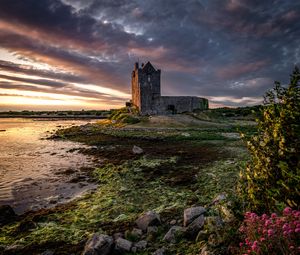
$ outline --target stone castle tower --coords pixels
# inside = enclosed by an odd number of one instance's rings
[[[146,64],[139,67],[139,63],[135,63],[134,68],[132,72],[131,82],[132,90],[132,104],[138,107],[139,110],[142,115],[151,114],[170,114],[186,112],[190,112],[196,109],[208,109],[208,100],[204,98],[185,96],[175,96],[177,97],[169,96],[161,96],[161,70],[156,70],[149,61]]]

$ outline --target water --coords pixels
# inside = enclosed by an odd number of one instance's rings
[[[59,203],[65,202],[96,186],[89,182],[83,170],[92,166],[93,162],[92,158],[86,156],[73,149],[86,147],[85,145],[68,141],[56,141],[43,139],[52,131],[59,128],[84,124],[88,121],[62,120],[57,121],[49,120],[38,121],[30,119],[8,118],[0,119],[0,205],[7,204],[11,205],[17,213],[22,213],[28,210],[33,210],[53,206]]]

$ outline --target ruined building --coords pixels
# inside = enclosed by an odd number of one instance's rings
[[[135,63],[133,72],[132,73],[132,79],[131,83],[132,87],[132,104],[138,107],[139,110],[142,115],[153,114],[170,114],[186,112],[190,112],[196,109],[208,109],[208,100],[204,98],[188,96],[161,96],[161,70],[156,70],[149,61],[147,64],[143,65],[140,68],[138,63]]]

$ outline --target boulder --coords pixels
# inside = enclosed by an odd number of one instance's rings
[[[165,248],[161,248],[157,250],[153,253],[151,254],[154,255],[165,255]]]
[[[187,226],[194,220],[199,216],[205,213],[206,211],[207,210],[203,207],[199,206],[198,207],[194,207],[188,208],[184,210],[184,224],[185,228]]]
[[[177,240],[176,240],[179,236],[183,234],[184,230],[184,228],[180,226],[172,226],[169,230],[165,235],[163,239],[163,241],[166,241],[172,243],[176,243]]]
[[[137,251],[141,251],[145,249],[146,249],[148,242],[144,240],[143,240],[141,241],[140,241],[134,244],[134,247],[136,247]]]
[[[86,244],[83,252],[82,255],[107,255],[111,253],[113,242],[113,238],[107,235],[95,233],[87,242]]]
[[[141,216],[136,220],[136,225],[137,223],[138,228],[144,231],[146,231],[149,226],[153,226],[160,225],[161,222],[159,214],[153,211],[148,211],[150,212],[147,212]]]
[[[203,228],[205,221],[204,215],[201,215],[198,217],[190,224],[188,226],[186,229],[186,233],[187,232],[189,236],[193,236],[193,237],[197,235],[202,228]]]
[[[134,145],[132,149],[133,154],[142,154],[144,152],[142,148],[139,147]]]
[[[17,216],[11,206],[7,205],[1,205],[0,208],[0,226],[2,226],[11,222],[16,219]]]
[[[131,241],[121,238],[117,238],[119,239],[116,239],[115,244],[115,250],[120,253],[123,253],[130,252],[131,249],[133,244],[132,243]]]

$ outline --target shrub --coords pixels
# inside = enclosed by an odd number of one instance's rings
[[[300,194],[299,190],[300,186],[300,163],[299,159],[300,147],[300,89],[299,87],[300,73],[297,66],[290,78],[290,83],[286,88],[281,86],[279,82],[275,82],[275,88],[266,93],[261,119],[257,120],[258,124],[258,134],[247,140],[247,146],[251,156],[251,160],[244,172],[241,173],[241,190],[244,197],[250,204],[250,207],[256,211],[264,211],[268,212],[278,209],[280,204],[296,208],[299,204]]]
[[[300,211],[293,210],[288,207],[283,210],[283,216],[278,216],[274,213],[270,216],[263,214],[261,217],[254,213],[246,212],[244,221],[240,228],[241,233],[245,239],[240,244],[240,254],[247,255],[245,254],[270,255],[291,255],[300,253]]]

